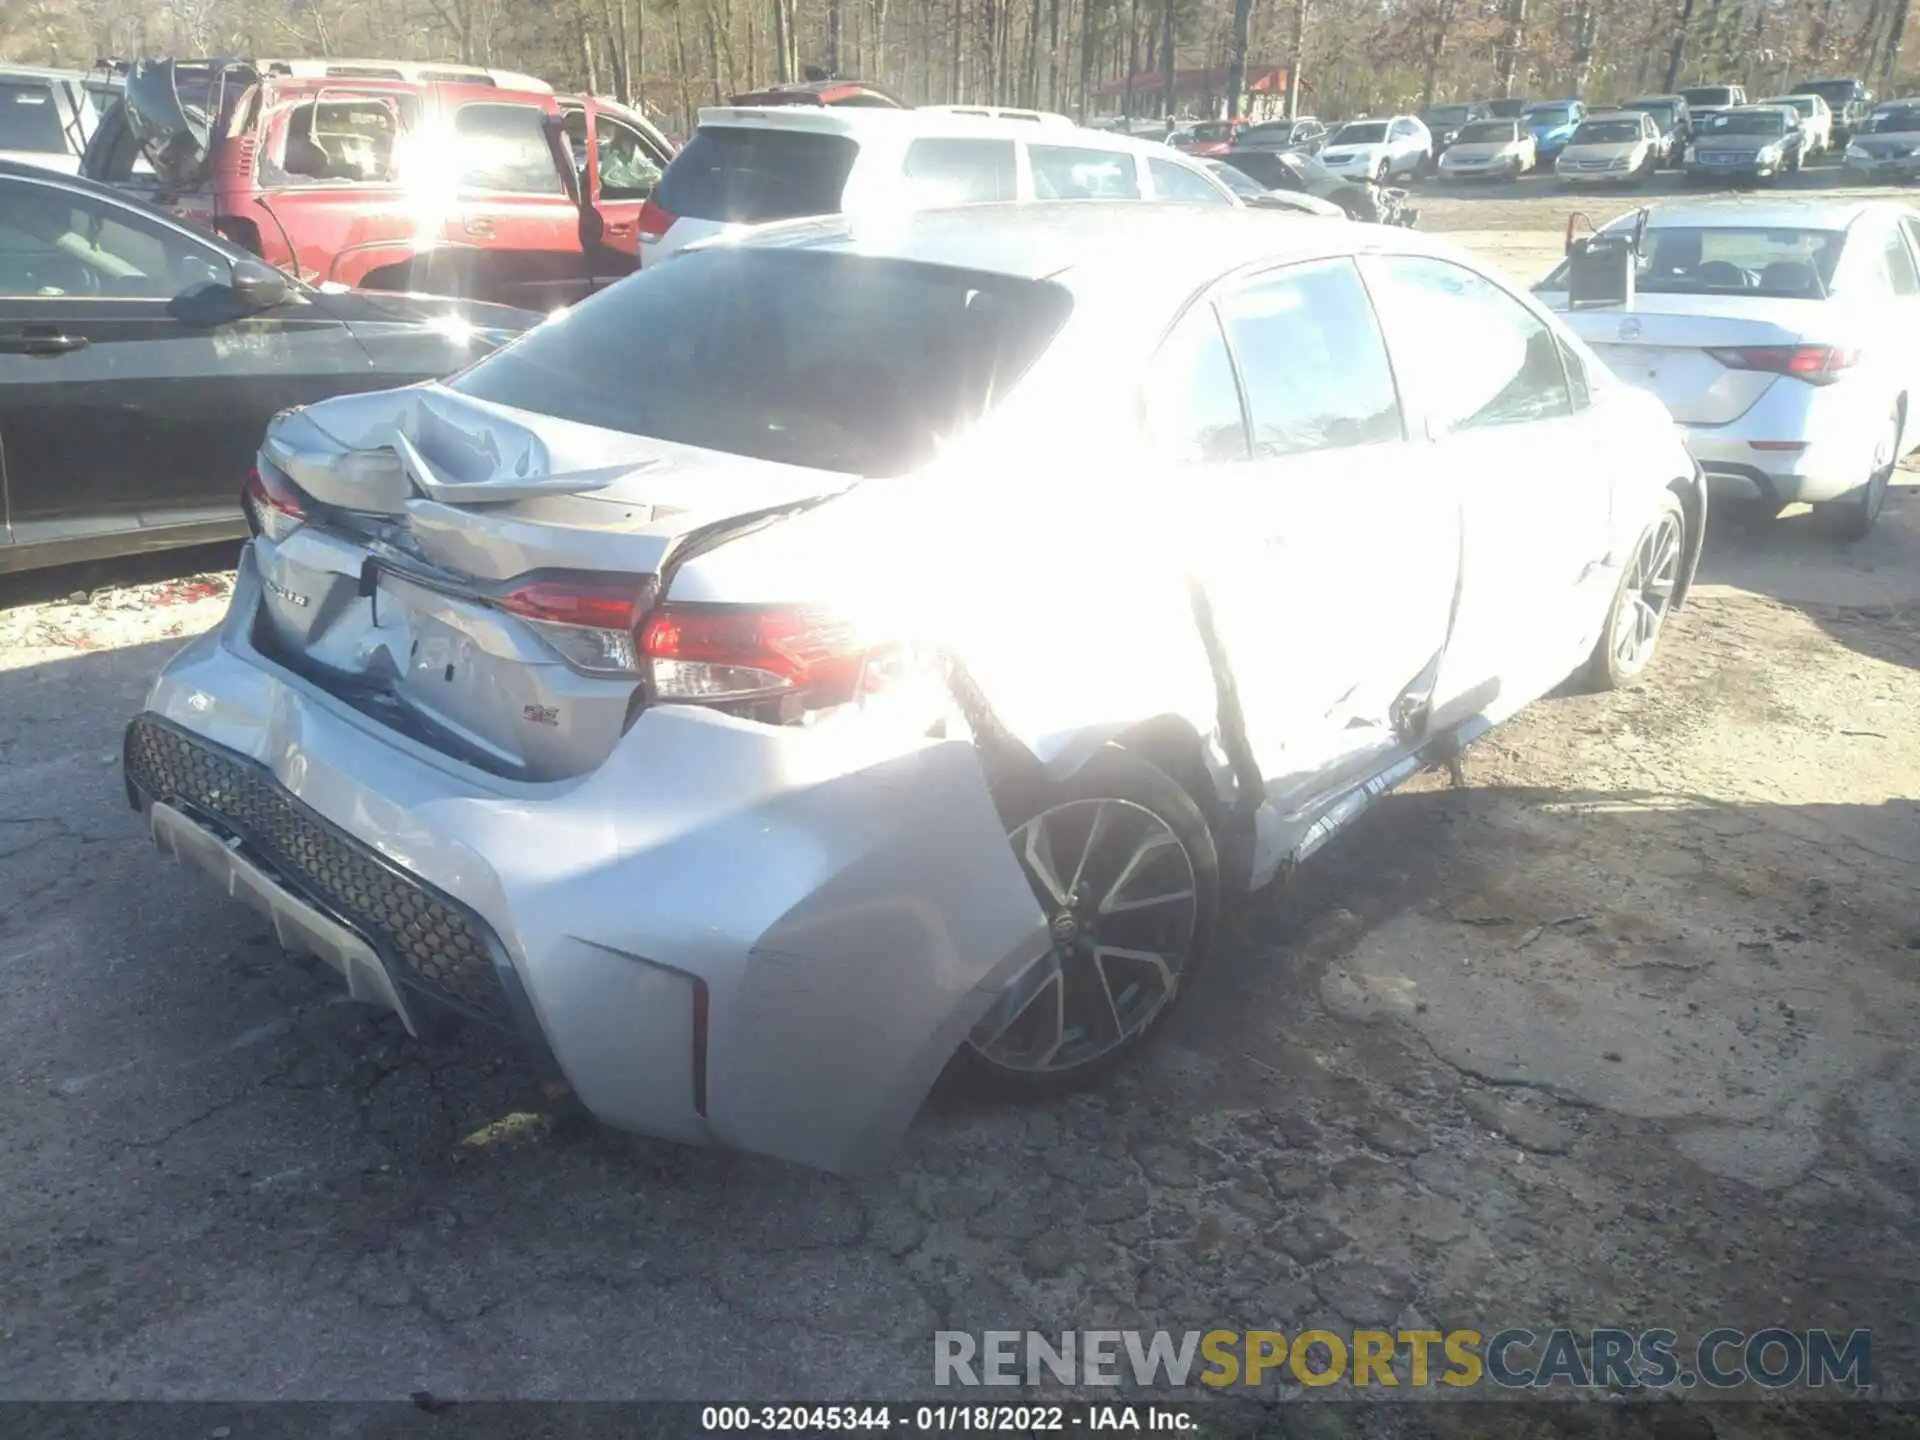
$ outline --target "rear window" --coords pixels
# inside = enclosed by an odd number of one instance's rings
[[[589,425],[766,460],[869,476],[904,474],[932,457],[945,439],[963,430],[1021,376],[1054,337],[1072,308],[1068,292],[1050,283],[917,263],[811,250],[723,247],[692,251],[653,267],[551,319],[451,382],[460,393]]]
[[[1133,152],[1032,144],[1028,149],[1036,197],[1042,199],[1136,199],[1141,196]]]
[[[659,205],[674,216],[728,223],[758,223],[839,212],[844,186],[857,154],[857,144],[845,136],[784,129],[717,126],[699,129],[664,172],[657,197]]]
[[[1623,109],[1643,112],[1652,116],[1657,124],[1664,126],[1671,124],[1674,118],[1675,108],[1670,102],[1634,101],[1624,105]]]
[[[1870,133],[1908,133],[1920,131],[1920,107],[1903,106],[1877,111],[1871,116],[1867,128]]]
[[[1427,113],[1423,118],[1430,127],[1438,125],[1456,125],[1464,123],[1473,118],[1473,107],[1466,105],[1437,108]]]
[[[1734,103],[1734,94],[1730,87],[1697,87],[1681,91],[1682,96],[1690,105],[1701,106],[1726,106]]]
[[[1701,295],[1747,294],[1774,298],[1821,299],[1829,290],[1847,237],[1844,231],[1790,228],[1664,226],[1651,228],[1645,237],[1643,254],[1637,268],[1636,287],[1642,293]],[[1565,262],[1535,289],[1550,290],[1566,288]]]
[[[917,203],[935,205],[985,203],[1018,199],[1016,150],[1012,140],[949,138],[920,138],[908,147],[902,172]]]
[[[68,149],[50,87],[42,82],[0,82],[0,150],[43,154],[64,152]]]

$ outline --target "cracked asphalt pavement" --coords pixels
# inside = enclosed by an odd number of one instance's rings
[[[1702,588],[1640,689],[1548,700],[1468,753],[1464,788],[1424,776],[1305,866],[1288,893],[1235,914],[1208,972],[1156,1047],[1101,1092],[1018,1109],[936,1099],[885,1172],[853,1180],[615,1134],[541,1108],[530,1072],[480,1039],[418,1046],[386,1015],[346,1002],[329,971],[282,955],[258,920],[155,852],[125,804],[118,767],[119,731],[168,651],[221,612],[220,579],[0,610],[0,1397],[53,1399],[906,1397],[929,1394],[934,1330],[1529,1325],[1871,1327],[1881,1395],[1920,1397],[1913,1296],[1920,1291],[1920,1060],[1920,491],[1907,476],[1873,538],[1842,550],[1790,517],[1760,532],[1719,527]]]

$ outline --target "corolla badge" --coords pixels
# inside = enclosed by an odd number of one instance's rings
[[[1643,333],[1641,322],[1634,318],[1628,317],[1621,322],[1618,331],[1618,338],[1623,341],[1630,341],[1638,339]]]
[[[308,597],[299,594],[267,577],[262,577],[266,588],[281,599],[296,607],[305,608],[310,604]]]

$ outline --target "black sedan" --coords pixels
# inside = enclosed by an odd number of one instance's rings
[[[1389,223],[1404,192],[1388,192],[1368,182],[1357,182],[1334,173],[1313,156],[1284,152],[1253,150],[1233,150],[1225,158],[1229,164],[1269,190],[1306,194],[1335,204],[1355,220]]]
[[[522,311],[455,300],[309,288],[223,240],[103,186],[0,161],[0,573],[237,537],[245,532],[238,499],[266,424],[277,411],[340,393],[401,385],[456,371],[542,318]]]

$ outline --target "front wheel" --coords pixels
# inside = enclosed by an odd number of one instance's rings
[[[965,1040],[959,1057],[966,1070],[992,1088],[1019,1099],[1055,1094],[1092,1084],[1135,1053],[1184,992],[1211,948],[1219,907],[1219,872],[1214,840],[1202,812],[1184,789],[1161,770],[1122,750],[1109,748],[1068,779],[1002,806],[1014,855],[1047,919],[1050,948],[1009,982]]]
[[[1375,170],[1373,178],[1375,184],[1384,185],[1390,173],[1389,161],[1382,159]]]
[[[1678,496],[1668,490],[1655,517],[1643,533],[1623,571],[1603,629],[1585,671],[1588,688],[1602,691],[1620,688],[1637,679],[1651,663],[1672,604],[1686,553],[1686,518]]]

